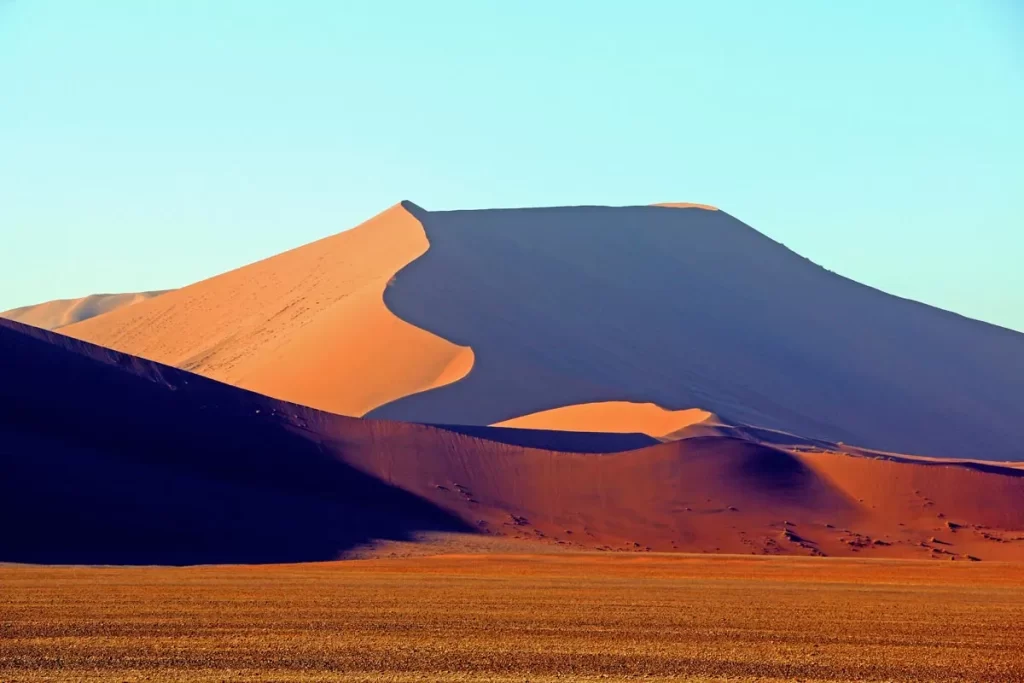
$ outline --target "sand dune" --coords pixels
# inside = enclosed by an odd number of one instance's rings
[[[651,206],[671,208],[694,208],[712,211],[719,211],[717,207],[711,205],[698,203],[680,202],[667,202],[663,203],[656,203]]]
[[[12,322],[0,321],[0,479],[0,515],[14,521],[0,546],[0,561],[133,563],[248,562],[330,559],[378,539],[416,540],[422,531],[501,538],[557,549],[645,550],[957,558],[1024,559],[1024,470],[989,464],[985,472],[958,464],[903,462],[842,454],[796,452],[728,436],[695,437],[621,453],[591,455],[491,441],[485,427],[475,436],[425,425],[342,417],[265,397],[183,371]],[[537,432],[557,435],[564,450],[568,432]]]
[[[148,292],[113,294],[98,294],[76,299],[55,300],[14,309],[0,313],[0,317],[49,330],[57,329],[98,316],[120,308],[130,306],[165,293],[168,289]]]
[[[342,414],[357,415],[397,398],[454,381],[465,375],[473,365],[473,352],[399,320],[383,305],[383,292],[398,270],[428,250],[428,244],[421,225],[402,204],[395,206],[356,228],[184,288],[153,301],[62,329],[62,333],[209,376],[263,394]]]
[[[825,440],[906,453],[1011,460],[1023,458],[1024,335],[882,293],[826,271],[722,211],[658,207],[565,207],[507,210],[415,212],[425,229],[431,248],[401,271],[384,298],[389,308],[402,319],[475,351],[474,370],[460,381],[382,406],[369,416],[426,422],[489,424],[568,405],[613,401],[654,403],[671,411],[699,407],[732,422]]]
[[[728,423],[824,441],[904,453],[1003,460],[1024,459],[1024,421],[1019,419],[1024,386],[1024,335],[881,293],[824,270],[721,211],[686,205],[429,212],[405,202],[354,229],[172,293],[62,329],[61,333],[189,370],[271,396],[338,413],[418,422],[487,426],[575,405],[606,403],[656,404],[671,413],[701,407]]]
[[[652,403],[642,404],[618,401],[566,406],[519,417],[498,423],[494,426],[506,427],[583,432],[641,433],[657,438],[663,438],[690,426],[715,420],[711,413],[696,408],[673,411],[666,410]]]

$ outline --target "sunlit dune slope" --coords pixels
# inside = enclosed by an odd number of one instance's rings
[[[606,432],[623,433],[638,432],[654,437],[665,437],[684,428],[715,419],[711,413],[696,408],[673,411],[669,411],[651,403],[640,404],[620,401],[605,402],[566,406],[503,421],[494,426],[581,432]]]
[[[431,248],[399,272],[384,301],[397,316],[454,343],[472,347],[476,360],[471,373],[458,382],[389,403],[371,412],[369,416],[413,421],[487,425],[564,406],[612,401],[656,404],[670,411],[700,407],[730,423],[752,425],[818,439],[906,453],[1013,460],[1023,458],[1024,335],[880,292],[825,270],[720,210],[649,207],[589,207],[464,211],[414,211],[424,227]]]
[[[1024,558],[1024,471],[988,464],[983,471],[965,466],[880,460],[846,455],[797,453],[734,437],[695,437],[621,453],[571,453],[494,441],[482,427],[475,436],[425,425],[343,417],[276,400],[166,366],[9,321],[0,323],[0,509],[1,518],[11,521],[0,545],[0,561],[123,563],[256,562],[328,559],[381,539],[415,543],[420,533],[472,534],[539,544],[554,549],[665,550],[722,552],[1001,559]],[[569,451],[568,432],[558,432],[559,448]]]
[[[56,300],[14,309],[0,313],[0,317],[49,330],[57,329],[101,315],[123,307],[130,306],[165,293],[167,289],[140,293],[98,294],[75,299]]]
[[[428,244],[421,225],[403,205],[397,205],[355,228],[173,292],[159,299],[60,330],[64,334],[189,370],[267,395],[347,415],[360,415],[381,403],[459,379],[472,367],[474,353],[396,318],[383,304],[382,294],[396,271],[428,250]]]

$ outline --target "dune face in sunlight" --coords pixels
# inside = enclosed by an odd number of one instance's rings
[[[169,290],[162,290],[139,293],[100,294],[74,299],[56,300],[34,305],[22,307],[0,313],[0,317],[49,330],[59,329],[124,307],[130,306],[163,294]]]
[[[682,429],[715,419],[711,413],[696,408],[676,411],[669,411],[650,403],[640,404],[617,401],[566,406],[503,421],[493,426],[582,432],[640,433],[657,438],[664,438]]]
[[[421,534],[444,534],[447,552],[487,540],[549,549],[713,552],[958,559],[1024,559],[1024,470],[987,463],[943,463],[783,448],[731,435],[682,438],[619,453],[598,443],[603,437],[615,445],[624,435],[480,427],[472,434],[445,427],[344,417],[276,400],[171,367],[9,321],[0,321],[0,516],[16,520],[0,544],[0,561],[120,564],[331,560],[380,541],[431,544]]]
[[[658,203],[651,205],[653,206],[671,208],[694,208],[712,211],[718,211],[717,207],[706,204],[682,202],[666,202],[664,203]]]
[[[383,304],[383,292],[397,271],[429,248],[422,227],[403,205],[397,205],[356,228],[173,292],[157,300],[60,330],[64,334],[186,369],[273,397],[348,415],[360,415],[383,403],[456,380],[465,375],[473,365],[473,352],[395,318]]]
[[[713,206],[684,204],[431,212],[405,201],[356,228],[174,292],[61,329],[64,334],[191,371],[273,397],[340,414],[469,427],[506,424],[589,431],[668,432],[635,413],[628,419],[605,412],[583,420],[575,406],[656,404],[670,415],[700,407],[728,424],[875,449],[932,456],[1015,460],[1024,457],[1020,404],[1024,391],[1024,335],[877,291],[826,271]]]

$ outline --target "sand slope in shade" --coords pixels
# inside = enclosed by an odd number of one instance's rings
[[[473,351],[456,345],[394,317],[383,304],[383,292],[398,270],[428,250],[428,244],[421,225],[403,205],[396,205],[358,227],[176,291],[156,300],[60,330],[64,334],[175,366],[266,395],[346,415],[362,415],[370,409],[400,397],[454,381],[465,375],[473,365]]]
[[[1024,423],[1019,413],[1024,390],[1024,335],[874,290],[823,269],[724,212],[692,208],[583,206],[530,209],[414,212],[425,229],[430,249],[403,269],[385,295],[386,306],[402,319],[475,351],[473,371],[458,382],[389,403],[368,413],[370,417],[426,422],[488,425],[563,406],[610,401],[654,403],[670,411],[698,407],[720,416],[724,421],[883,450],[945,457],[1024,458]]]
[[[560,407],[500,422],[493,426],[518,428],[584,432],[640,433],[657,438],[664,438],[690,426],[715,420],[715,416],[706,411],[696,408],[673,411],[666,410],[652,403],[633,403],[621,401],[611,401]]]
[[[5,318],[48,330],[58,329],[79,322],[125,307],[133,305],[165,293],[170,290],[160,290],[139,293],[97,294],[75,299],[55,300],[14,309],[0,313],[0,318]]]
[[[978,468],[827,453],[796,452],[728,436],[693,437],[627,452],[596,455],[526,447],[486,439],[486,428],[475,436],[425,425],[342,417],[266,397],[180,370],[9,321],[0,322],[0,514],[9,523],[0,547],[0,561],[119,563],[265,562],[337,558],[380,538],[413,544],[425,532],[531,543],[551,549],[645,550],[953,558],[1024,559],[1024,470],[988,464]],[[559,447],[565,449],[568,432],[559,432]]]

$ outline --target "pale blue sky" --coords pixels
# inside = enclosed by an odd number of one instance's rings
[[[822,265],[875,287],[1024,331],[1024,8],[1017,0],[661,2],[238,0],[0,0],[0,309],[55,298],[180,286],[354,225],[403,198],[430,209],[571,204],[643,204],[660,200],[713,203]]]

